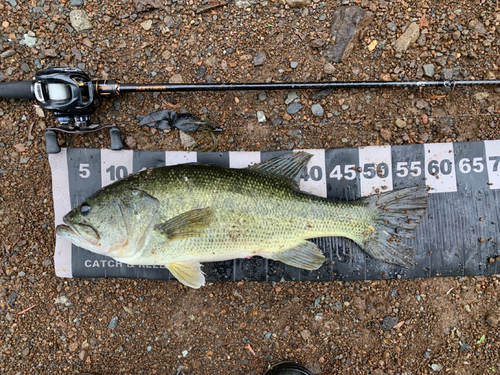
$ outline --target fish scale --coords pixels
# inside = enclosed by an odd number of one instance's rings
[[[232,169],[196,163],[164,167],[138,173],[106,187],[85,201],[64,217],[65,225],[58,226],[57,232],[79,246],[128,264],[145,265],[165,265],[177,279],[189,286],[197,288],[205,283],[200,263],[258,256],[283,262],[293,266],[311,270],[319,268],[325,259],[320,249],[306,239],[329,236],[343,236],[354,240],[369,254],[377,259],[406,267],[412,267],[412,251],[399,239],[411,237],[427,206],[427,189],[417,187],[367,197],[355,202],[339,202],[301,192],[297,185],[303,169],[311,156],[305,153],[294,153],[270,160],[258,166],[245,169]]]

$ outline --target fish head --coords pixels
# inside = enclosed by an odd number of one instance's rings
[[[149,227],[154,219],[158,206],[158,201],[142,191],[137,189],[123,188],[119,185],[103,189],[83,202],[65,215],[63,219],[64,225],[57,225],[56,233],[80,247],[102,255],[123,259],[133,256],[143,243]]]
[[[63,219],[64,225],[58,225],[56,229],[56,233],[61,236],[80,247],[102,255],[112,256],[115,253],[126,246],[129,240],[128,226],[121,209],[120,198],[109,194],[109,192],[103,190],[87,199],[64,216]]]

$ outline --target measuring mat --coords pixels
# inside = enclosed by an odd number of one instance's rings
[[[500,261],[493,261],[500,253],[500,140],[459,143],[447,143],[318,150],[303,150],[314,155],[300,181],[301,190],[323,197],[344,200],[354,200],[371,194],[424,184],[431,188],[428,210],[416,232],[416,238],[406,242],[414,248],[416,267],[412,270],[385,264],[370,258],[353,242],[344,238],[323,238],[311,240],[323,250],[327,259],[320,269],[313,271],[299,269],[259,257],[204,264],[203,270],[208,281],[269,280],[367,280],[391,278],[416,278],[442,276],[483,275],[500,273]],[[49,154],[52,176],[55,216],[55,225],[62,224],[63,216],[101,188],[128,175],[145,169],[190,162],[200,162],[233,168],[242,168],[294,151],[209,153],[83,149],[63,149],[57,154]],[[55,272],[60,277],[107,278],[112,277],[159,279],[175,279],[164,266],[131,266],[77,247],[57,236],[55,254]]]

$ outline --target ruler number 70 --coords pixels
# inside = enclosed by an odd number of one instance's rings
[[[490,159],[489,160],[494,162],[492,170],[492,171],[497,173],[500,160],[500,156],[492,156],[488,158]]]

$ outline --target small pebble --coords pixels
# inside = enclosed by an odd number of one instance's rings
[[[270,118],[271,122],[275,125],[277,126],[282,124],[283,123],[283,119],[280,115],[276,114],[272,114]]]
[[[444,80],[451,80],[453,77],[453,71],[450,69],[444,68],[446,69],[442,69],[441,74],[441,79]]]
[[[87,14],[84,10],[79,9],[75,9],[70,12],[70,19],[71,25],[74,29],[76,32],[80,32],[92,30],[94,28],[93,27]]]
[[[383,128],[380,130],[380,134],[383,139],[387,141],[389,141],[390,140],[392,135],[390,130]]]
[[[108,326],[111,330],[113,330],[117,327],[119,318],[116,316],[112,318]]]
[[[7,295],[6,301],[9,306],[13,308],[15,304],[16,299],[18,295],[18,293],[14,291],[11,291],[8,296]]]
[[[262,52],[256,52],[258,53],[254,56],[253,61],[254,66],[259,66],[263,65],[266,59],[266,55]]]
[[[264,112],[262,111],[257,111],[257,116],[258,122],[266,122],[266,118]]]
[[[29,48],[34,48],[37,42],[37,38],[28,34],[24,34],[24,41],[25,45]]]
[[[390,330],[391,329],[399,322],[399,318],[398,317],[386,316],[383,321],[382,325],[382,329],[386,331]]]
[[[321,105],[319,104],[314,104],[313,106],[312,104],[311,110],[313,114],[314,115],[318,117],[322,117],[324,113],[324,111]]]
[[[296,92],[295,91],[291,91],[293,92],[288,93],[287,99],[285,100],[285,104],[287,105],[291,103],[295,100],[298,99],[298,96]]]
[[[175,26],[175,22],[173,18],[174,17],[172,17],[168,15],[168,16],[165,17],[164,20],[165,25],[170,28],[174,26]]]
[[[299,103],[293,103],[287,107],[287,113],[291,115],[294,114],[295,114],[301,110],[303,108],[301,104]]]
[[[151,29],[152,27],[152,20],[149,20],[142,22],[141,25],[142,28],[147,31]]]
[[[396,119],[395,124],[398,128],[402,128],[401,129],[406,127],[407,126],[407,122],[401,119]]]
[[[460,342],[460,346],[459,350],[462,351],[467,351],[472,349],[472,347],[468,344],[464,342]]]
[[[330,63],[326,63],[323,69],[325,73],[330,74],[334,74],[336,71],[335,67]]]
[[[432,364],[431,366],[432,370],[437,371],[443,370],[442,369],[443,367],[441,365],[437,364]]]
[[[435,73],[435,68],[434,64],[426,64],[424,65],[423,66],[423,70],[425,75],[429,77],[433,78]]]

